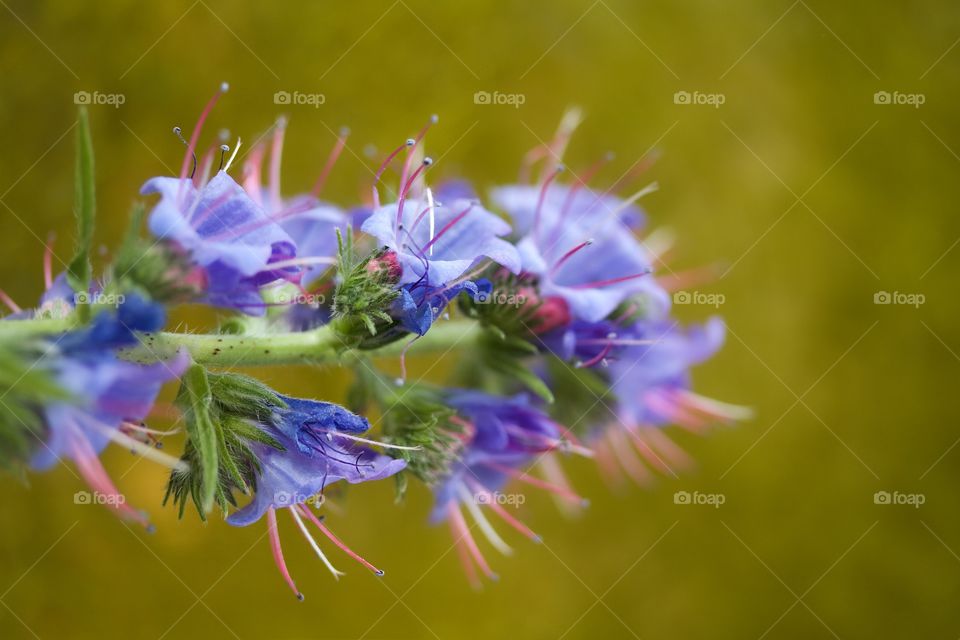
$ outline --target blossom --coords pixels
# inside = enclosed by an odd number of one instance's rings
[[[553,182],[554,173],[539,187],[520,185],[501,187],[493,191],[492,201],[509,214],[521,238],[517,244],[524,272],[538,277],[542,296],[558,296],[564,299],[575,317],[592,322],[602,320],[632,295],[649,299],[657,315],[664,315],[669,308],[669,297],[648,274],[652,273],[653,257],[635,237],[630,227],[643,220],[642,212],[632,202],[641,195],[625,200],[606,194],[598,194],[581,186],[563,186]]]
[[[147,525],[146,516],[128,505],[103,468],[98,456],[111,440],[161,462],[171,464],[167,457],[126,435],[126,431],[142,429],[137,425],[150,411],[162,385],[181,374],[189,357],[182,352],[169,362],[141,365],[117,359],[115,349],[137,343],[134,331],[155,331],[162,326],[164,319],[162,309],[135,296],[129,296],[114,314],[104,312],[98,315],[88,327],[66,333],[50,345],[49,367],[55,379],[71,397],[69,401],[53,402],[42,409],[48,436],[30,462],[32,468],[39,471],[46,470],[63,458],[70,458],[91,488],[102,496],[103,501],[123,515]]]
[[[663,432],[665,425],[676,424],[698,433],[709,423],[718,421],[727,423],[750,416],[748,409],[707,398],[691,391],[691,369],[714,355],[724,341],[725,326],[719,318],[711,318],[706,323],[683,329],[674,321],[641,322],[608,335],[591,338],[581,334],[577,350],[602,348],[602,357],[607,363],[605,375],[615,400],[610,421],[592,433],[591,442],[602,468],[609,470],[616,462],[638,483],[647,484],[652,478],[644,464],[664,473],[675,475],[675,469],[690,465],[688,455]],[[595,355],[589,365],[597,362]]]
[[[321,560],[335,576],[342,575],[330,563],[306,528],[304,518],[309,520],[346,553],[379,575],[384,573],[343,545],[309,508],[307,503],[323,493],[327,486],[341,480],[354,484],[382,479],[396,474],[406,466],[404,461],[375,453],[357,443],[379,444],[358,435],[370,428],[367,420],[331,403],[279,396],[287,406],[277,410],[273,423],[259,425],[282,446],[282,450],[258,443],[251,444],[258,458],[259,466],[253,500],[240,510],[228,516],[227,522],[236,526],[247,526],[266,516],[274,559],[286,582],[298,597],[302,596],[292,579],[284,561],[277,527],[276,510],[287,509],[298,528]]]
[[[221,171],[198,190],[191,180],[165,177],[152,178],[141,189],[142,194],[158,193],[162,197],[150,215],[149,228],[156,237],[171,241],[188,253],[193,261],[205,271],[207,300],[213,305],[234,308],[256,315],[263,314],[263,302],[259,294],[260,286],[279,280],[299,281],[301,270],[286,263],[296,256],[296,246],[292,238],[262,210],[226,172]]]
[[[362,230],[396,253],[402,268],[399,284],[423,283],[432,287],[446,286],[462,276],[485,257],[515,273],[520,270],[520,258],[516,248],[501,237],[510,234],[511,228],[507,222],[485,209],[475,200],[459,198],[444,202],[435,201],[427,189],[421,197],[401,197],[398,202],[378,207],[363,224]]]
[[[285,199],[281,193],[281,162],[287,121],[282,118],[276,122],[269,146],[264,142],[254,147],[244,165],[242,184],[246,192],[264,211],[267,216],[275,222],[296,241],[298,262],[304,269],[305,282],[318,277],[334,263],[337,251],[337,230],[345,231],[349,217],[339,207],[320,200],[319,195],[332,168],[344,147],[348,131],[342,131],[320,175],[310,192]],[[268,149],[269,153],[268,178],[262,187],[263,170]]]
[[[547,482],[529,474],[528,470],[548,454],[558,450],[571,450],[586,453],[581,447],[566,440],[569,434],[531,403],[527,396],[499,397],[477,391],[455,390],[447,393],[445,402],[459,414],[458,419],[464,428],[463,442],[459,457],[448,475],[435,489],[436,498],[432,516],[433,521],[445,520],[449,523],[466,571],[473,579],[473,562],[490,578],[496,578],[478,547],[460,509],[460,505],[465,506],[491,544],[503,553],[510,554],[511,549],[496,532],[479,507],[486,506],[511,526],[534,541],[541,541],[539,537],[503,508],[500,489],[512,478],[581,504],[585,501],[566,485]]]
[[[298,283],[302,274],[298,266],[290,261],[296,256],[296,245],[288,233],[259,206],[227,172],[233,159],[220,167],[209,181],[204,179],[212,167],[213,149],[204,156],[201,176],[196,176],[197,164],[196,149],[203,124],[219,98],[229,87],[224,83],[207,104],[193,130],[178,177],[156,177],[147,181],[140,190],[142,195],[157,193],[161,197],[149,216],[149,229],[156,237],[170,242],[187,253],[201,270],[206,287],[206,300],[213,305],[238,309],[254,315],[262,315],[265,306],[258,292],[263,285],[282,280]],[[229,148],[224,145],[220,147],[223,155]],[[187,173],[192,158],[192,172]],[[180,137],[179,127],[173,130]]]

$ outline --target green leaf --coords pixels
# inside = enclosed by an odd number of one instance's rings
[[[218,487],[219,460],[218,429],[211,416],[212,396],[206,370],[203,366],[194,364],[187,370],[182,379],[182,386],[177,400],[185,416],[187,433],[198,455],[198,461],[201,471],[198,501],[202,516],[212,511]]]
[[[77,235],[75,252],[67,271],[68,281],[75,291],[88,291],[92,273],[90,257],[95,221],[95,183],[93,147],[86,107],[80,107],[78,117],[77,145],[75,171],[75,196],[74,213],[77,223]]]

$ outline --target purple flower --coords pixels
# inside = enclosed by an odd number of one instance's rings
[[[510,224],[485,209],[475,200],[459,198],[444,202],[434,201],[428,189],[425,193],[422,197],[401,197],[397,203],[381,206],[363,223],[362,230],[396,253],[402,268],[400,285],[421,282],[433,287],[443,287],[458,279],[485,257],[515,273],[520,270],[520,258],[515,247],[501,237],[510,233]]]
[[[191,180],[161,177],[150,179],[141,190],[142,194],[160,193],[161,198],[150,215],[149,228],[155,236],[172,242],[190,254],[192,260],[205,271],[207,299],[213,305],[239,309],[255,315],[263,314],[263,302],[259,294],[260,287],[278,280],[299,281],[300,268],[283,264],[296,257],[296,246],[292,238],[258,206],[230,176],[221,171],[198,190]]]
[[[31,468],[40,471],[48,469],[64,457],[73,460],[81,474],[102,501],[123,515],[147,525],[146,516],[128,505],[107,474],[98,457],[111,440],[167,463],[166,457],[125,434],[142,428],[137,425],[150,411],[162,385],[180,375],[188,363],[189,357],[184,351],[171,360],[150,365],[139,365],[118,359],[114,350],[137,343],[134,331],[155,331],[162,326],[164,318],[162,308],[130,295],[114,314],[102,313],[86,328],[67,333],[51,345],[50,368],[56,380],[72,396],[71,401],[53,403],[43,408],[48,437],[31,460]]]
[[[639,484],[648,485],[653,479],[650,468],[675,477],[677,470],[691,465],[690,457],[663,432],[666,425],[677,424],[698,434],[711,422],[729,422],[750,417],[748,409],[707,398],[691,391],[690,369],[712,356],[723,345],[725,324],[718,318],[712,318],[704,324],[682,329],[673,321],[640,322],[628,328],[615,328],[604,337],[601,331],[591,332],[579,331],[573,349],[583,357],[592,358],[585,363],[591,365],[601,361],[608,365],[603,371],[615,400],[610,421],[593,432],[590,442],[602,469],[613,478],[620,467]]]
[[[602,320],[628,298],[637,295],[647,298],[656,315],[664,315],[669,308],[669,297],[651,277],[653,259],[634,235],[626,221],[636,222],[643,219],[642,213],[631,202],[638,197],[625,200],[583,188],[561,186],[552,182],[553,175],[540,187],[518,185],[498,188],[493,191],[493,201],[511,216],[516,229],[522,236],[517,246],[521,256],[523,272],[539,277],[541,295],[562,297],[568,304],[575,318],[591,322]]]
[[[342,479],[352,484],[382,479],[398,473],[406,466],[404,461],[377,454],[357,443],[377,444],[358,435],[370,428],[367,420],[333,404],[280,396],[288,407],[277,411],[274,425],[262,425],[265,431],[280,443],[282,450],[260,444],[251,444],[260,462],[254,496],[250,503],[227,518],[228,523],[237,526],[248,526],[266,515],[275,562],[287,583],[298,597],[303,598],[290,576],[283,558],[276,521],[276,509],[288,509],[295,523],[321,560],[335,576],[339,576],[306,528],[304,519],[310,520],[341,549],[379,575],[384,574],[351,550],[333,535],[309,507],[308,503],[322,498],[325,487]]]
[[[562,438],[562,429],[523,395],[510,398],[493,396],[474,391],[450,391],[446,397],[447,404],[457,412],[464,429],[462,450],[449,475],[435,489],[436,499],[432,517],[433,521],[446,520],[452,529],[467,575],[474,579],[473,562],[490,578],[496,578],[476,544],[461,511],[461,505],[467,509],[489,541],[501,552],[509,553],[510,549],[489,523],[479,506],[486,506],[511,526],[536,542],[541,539],[508,512],[503,505],[519,506],[521,494],[504,494],[500,491],[509,479],[515,479],[581,504],[585,502],[563,482],[559,484],[545,481],[529,474],[528,470],[552,452],[559,450],[583,450]]]

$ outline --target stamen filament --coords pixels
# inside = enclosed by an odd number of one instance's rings
[[[345,573],[338,570],[334,567],[322,551],[317,543],[307,529],[295,507],[293,506],[287,508],[304,537],[308,542],[318,557],[332,574],[337,581],[341,575],[345,575]]]
[[[471,493],[462,482],[456,488],[461,500],[467,508],[475,522],[491,544],[504,555],[512,555],[513,550],[499,535],[481,511],[477,504],[476,495]]]
[[[335,144],[330,153],[322,171],[310,192],[313,197],[318,197],[323,188],[328,177],[331,172],[334,165],[340,156],[345,146],[347,137],[349,136],[349,129],[343,128],[340,133]]]
[[[276,565],[282,576],[299,601],[303,601],[304,597],[302,593],[298,590],[289,572],[285,563],[279,537],[276,515],[274,507],[269,507],[266,513],[268,530],[272,554]]]
[[[588,500],[568,489],[554,485],[538,478],[516,469],[493,462],[487,462],[485,465],[495,470],[505,474],[517,480],[558,495],[586,506],[589,502]]]
[[[352,558],[370,570],[378,576],[383,576],[384,572],[373,565],[355,552],[330,531],[312,511],[301,505],[300,508],[301,513],[306,516],[339,548]]]

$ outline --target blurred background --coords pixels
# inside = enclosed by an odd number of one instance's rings
[[[210,122],[251,144],[282,113],[290,118],[283,181],[287,194],[310,187],[341,125],[353,131],[325,195],[347,205],[368,189],[371,167],[435,112],[441,119],[427,139],[434,178],[468,176],[481,189],[515,179],[523,152],[551,136],[565,108],[579,104],[587,116],[565,159],[578,172],[611,150],[617,157],[595,180],[602,189],[639,161],[660,156],[648,174],[662,189],[645,200],[653,226],[668,226],[679,236],[672,269],[714,266],[718,278],[696,290],[722,296],[722,304],[676,306],[684,322],[720,313],[729,326],[726,348],[694,374],[698,392],[754,407],[756,419],[702,438],[676,436],[698,462],[696,471],[648,489],[607,487],[589,462],[571,461],[571,477],[593,504],[579,519],[566,519],[547,496],[531,493],[520,515],[546,539],[541,546],[513,537],[515,557],[490,557],[502,580],[475,593],[463,578],[447,529],[426,526],[430,497],[421,489],[395,507],[390,483],[355,488],[329,520],[340,536],[388,572],[379,580],[332,552],[349,575],[335,584],[289,524],[283,522],[286,556],[307,600],[298,604],[277,575],[261,525],[239,530],[218,521],[205,525],[159,505],[166,472],[116,449],[104,459],[131,503],[149,508],[159,530],[152,536],[123,524],[105,510],[73,504],[73,493],[84,488],[65,467],[20,482],[0,479],[0,638],[378,638],[957,637],[960,633],[960,518],[956,517],[960,454],[955,382],[960,371],[960,327],[955,282],[960,264],[958,77],[960,66],[960,9],[948,2],[833,3],[817,0],[742,2],[515,1],[442,3],[422,1],[228,3],[217,0],[83,3],[0,0],[0,264],[3,289],[24,305],[40,296],[42,242],[55,231],[55,252],[68,254],[72,238],[72,163],[77,91],[88,93],[96,153],[100,243],[114,245],[144,179],[178,168],[183,150],[170,127],[190,128],[218,82],[232,85]],[[341,401],[347,376],[331,370],[285,369],[254,372],[288,393]],[[674,504],[676,491],[723,495],[721,507]]]

